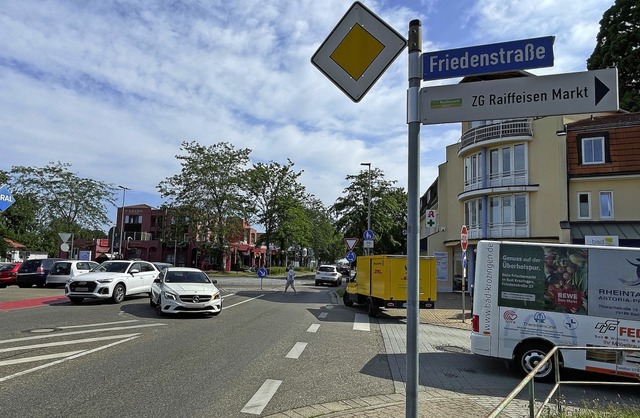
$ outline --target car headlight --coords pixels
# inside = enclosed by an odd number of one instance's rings
[[[100,283],[111,283],[113,280],[113,278],[105,278],[103,279],[98,279],[97,282]]]
[[[176,294],[165,291],[164,290],[163,295],[165,298],[166,299],[170,299],[175,301],[177,300],[177,296]]]
[[[213,299],[216,300],[220,298],[220,293],[218,292],[213,295]]]

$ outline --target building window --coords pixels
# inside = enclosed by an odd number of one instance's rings
[[[141,224],[142,222],[142,216],[140,215],[129,215],[125,216],[125,223],[128,224]]]
[[[605,163],[605,141],[604,137],[596,137],[594,138],[582,138],[582,162],[584,165],[595,164],[601,164]]]
[[[614,217],[613,206],[613,193],[610,191],[601,191],[599,194],[600,200],[599,198],[600,204],[600,219],[611,219]]]
[[[578,193],[578,219],[591,219],[590,206],[590,193],[585,192],[583,193]]]
[[[465,158],[464,177],[465,185],[465,189],[474,189],[482,187],[482,168],[481,164],[482,160],[482,153],[478,153],[471,156]]]

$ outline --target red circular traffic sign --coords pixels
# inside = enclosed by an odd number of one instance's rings
[[[467,228],[464,224],[461,229],[461,243],[462,251],[466,251],[468,246],[468,235]]]

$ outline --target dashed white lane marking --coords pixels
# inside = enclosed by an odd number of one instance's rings
[[[307,332],[314,333],[319,329],[320,325],[321,324],[312,324],[307,330]]]
[[[46,360],[68,357],[82,352],[85,350],[78,350],[76,351],[64,352],[46,355],[27,357],[16,359],[0,361],[0,366],[12,365],[17,364]]]
[[[358,313],[356,313],[355,316],[353,326],[353,330],[364,331],[370,331],[370,325],[368,316],[364,314]]]
[[[308,343],[304,342],[297,342],[294,346],[289,352],[286,356],[286,358],[291,358],[295,359],[299,358],[302,353],[306,347]]]
[[[0,349],[0,353],[7,352],[25,350],[39,348],[43,348],[52,347],[82,343],[120,339],[131,337],[140,334],[123,334],[121,335],[102,337],[89,338],[76,340],[72,340],[50,343],[36,344]]]
[[[264,294],[257,296],[237,303],[232,305],[225,306],[225,307],[223,308],[228,309],[232,307],[237,306],[244,303],[260,298],[264,296]]]
[[[283,381],[277,380],[267,379],[240,412],[258,415],[260,414],[274,395],[282,382]]]
[[[333,305],[328,305],[324,307],[326,308],[325,309],[329,310],[333,309]]]
[[[320,313],[318,317],[319,319],[323,319],[327,317],[328,316],[328,312],[324,312]]]
[[[11,379],[20,376],[36,371],[46,368],[86,355],[117,345],[123,343],[130,341],[134,339],[138,338],[138,336],[134,336],[129,338],[111,343],[104,346],[99,347],[89,350],[83,351],[79,353],[64,358],[29,369],[8,376],[0,377],[0,383]]]

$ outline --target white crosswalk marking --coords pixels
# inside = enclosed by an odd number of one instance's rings
[[[291,358],[295,359],[299,358],[302,353],[306,347],[308,343],[304,342],[297,342],[294,346],[289,352],[286,356],[286,358]]]
[[[267,379],[240,412],[258,415],[260,414],[274,395],[283,381],[277,380]]]
[[[319,329],[320,325],[321,324],[312,324],[307,330],[307,332],[314,333]]]
[[[353,330],[364,331],[370,331],[370,325],[368,316],[364,314],[358,313],[356,313],[355,316],[353,326]]]
[[[82,343],[120,339],[136,336],[141,334],[123,334],[121,335],[102,337],[88,338],[84,339],[63,341],[51,343],[36,344],[0,349],[0,353],[14,351],[26,350],[31,349],[52,347]]]
[[[61,358],[68,357],[82,352],[85,350],[80,350],[76,351],[72,351],[68,352],[57,353],[46,355],[27,357],[15,359],[10,360],[0,361],[0,366],[3,366],[31,362]]]

